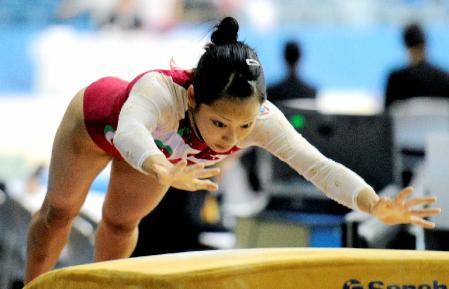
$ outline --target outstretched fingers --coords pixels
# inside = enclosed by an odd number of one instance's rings
[[[433,196],[428,196],[426,197],[420,197],[414,198],[406,202],[405,205],[410,208],[411,207],[419,205],[429,205],[434,204],[437,200],[437,198]]]
[[[172,181],[173,177],[177,175],[183,171],[187,165],[187,161],[186,160],[182,160],[180,161],[170,168],[168,168],[161,164],[157,164],[157,163],[153,164],[152,168],[155,173],[158,180],[160,184],[166,185],[170,185]]]
[[[424,209],[420,209],[412,210],[411,212],[414,216],[423,217],[428,217],[437,215],[441,214],[441,208],[428,208]]]
[[[214,191],[218,190],[218,185],[210,180],[209,179],[219,174],[220,172],[220,168],[206,168],[204,164],[195,164],[190,167],[190,172],[189,172],[194,178],[193,183],[195,187],[195,190],[205,190]]]
[[[415,224],[427,229],[431,229],[435,228],[435,223],[432,222],[424,219],[424,218],[433,216],[438,215],[441,213],[441,208],[427,208],[423,209],[418,209],[412,210],[409,212],[413,215],[410,217],[410,223]]]
[[[191,165],[185,168],[185,173],[195,176],[205,168],[204,164],[200,163],[192,165]]]
[[[217,176],[220,172],[221,171],[220,168],[205,168],[199,172],[198,177],[199,178],[203,179],[210,178]]]
[[[195,190],[200,190],[217,191],[218,189],[218,184],[215,183],[209,180],[205,180],[195,179],[193,182],[195,186]]]
[[[191,166],[186,169],[186,171],[196,178],[202,179],[211,178],[218,175],[221,171],[220,168],[207,168],[204,164],[200,163],[202,164],[196,164]]]
[[[428,221],[420,217],[414,216],[412,216],[411,219],[411,223],[414,224],[415,224],[427,229],[433,229],[435,227],[435,223]]]
[[[407,198],[411,195],[414,190],[412,187],[406,187],[401,191],[395,201],[396,204],[403,204]]]

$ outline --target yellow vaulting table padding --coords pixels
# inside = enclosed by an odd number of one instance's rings
[[[449,252],[398,250],[363,249],[338,248],[334,249],[308,248],[271,248],[269,249],[243,249],[194,252],[143,257],[117,260],[70,267],[53,271],[40,276],[26,286],[25,289],[132,289],[150,288],[155,289],[232,289],[236,288],[247,289],[376,289],[449,289]]]

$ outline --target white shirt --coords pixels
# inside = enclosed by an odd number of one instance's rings
[[[228,156],[217,154],[212,158],[204,159],[192,158],[196,150],[184,142],[178,132],[180,121],[184,119],[188,108],[187,101],[187,90],[173,81],[172,77],[156,72],[149,72],[139,79],[133,87],[128,98],[124,104],[120,113],[117,130],[114,136],[114,144],[125,159],[135,168],[143,172],[142,165],[147,157],[156,154],[164,154],[159,147],[164,146],[170,146],[171,155],[167,159],[182,158],[195,162],[204,162],[212,165]],[[240,148],[245,148],[251,146],[260,146],[287,163],[300,174],[310,181],[329,197],[350,208],[357,209],[356,199],[358,194],[362,189],[371,187],[362,178],[346,167],[324,156],[312,145],[299,134],[288,121],[280,110],[267,100],[262,104],[260,114],[250,135],[236,146]]]

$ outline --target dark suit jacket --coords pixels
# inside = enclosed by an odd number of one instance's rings
[[[290,76],[284,80],[272,86],[267,89],[268,100],[274,102],[298,98],[315,98],[317,93],[317,89],[313,87],[300,79]]]
[[[402,100],[410,98],[423,96],[424,97],[434,96],[439,97],[449,97],[449,74],[441,69],[427,62],[423,62],[416,65],[404,67],[405,68],[398,69],[392,72],[388,76],[385,99],[385,106],[388,107],[396,100]]]

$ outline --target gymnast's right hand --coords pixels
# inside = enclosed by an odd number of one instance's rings
[[[173,166],[164,156],[150,156],[149,165],[153,174],[161,185],[167,185],[179,189],[189,191],[204,190],[215,191],[218,189],[218,185],[209,179],[219,174],[221,169],[217,168],[206,168],[204,164],[198,164],[187,166],[187,160],[182,160]]]

